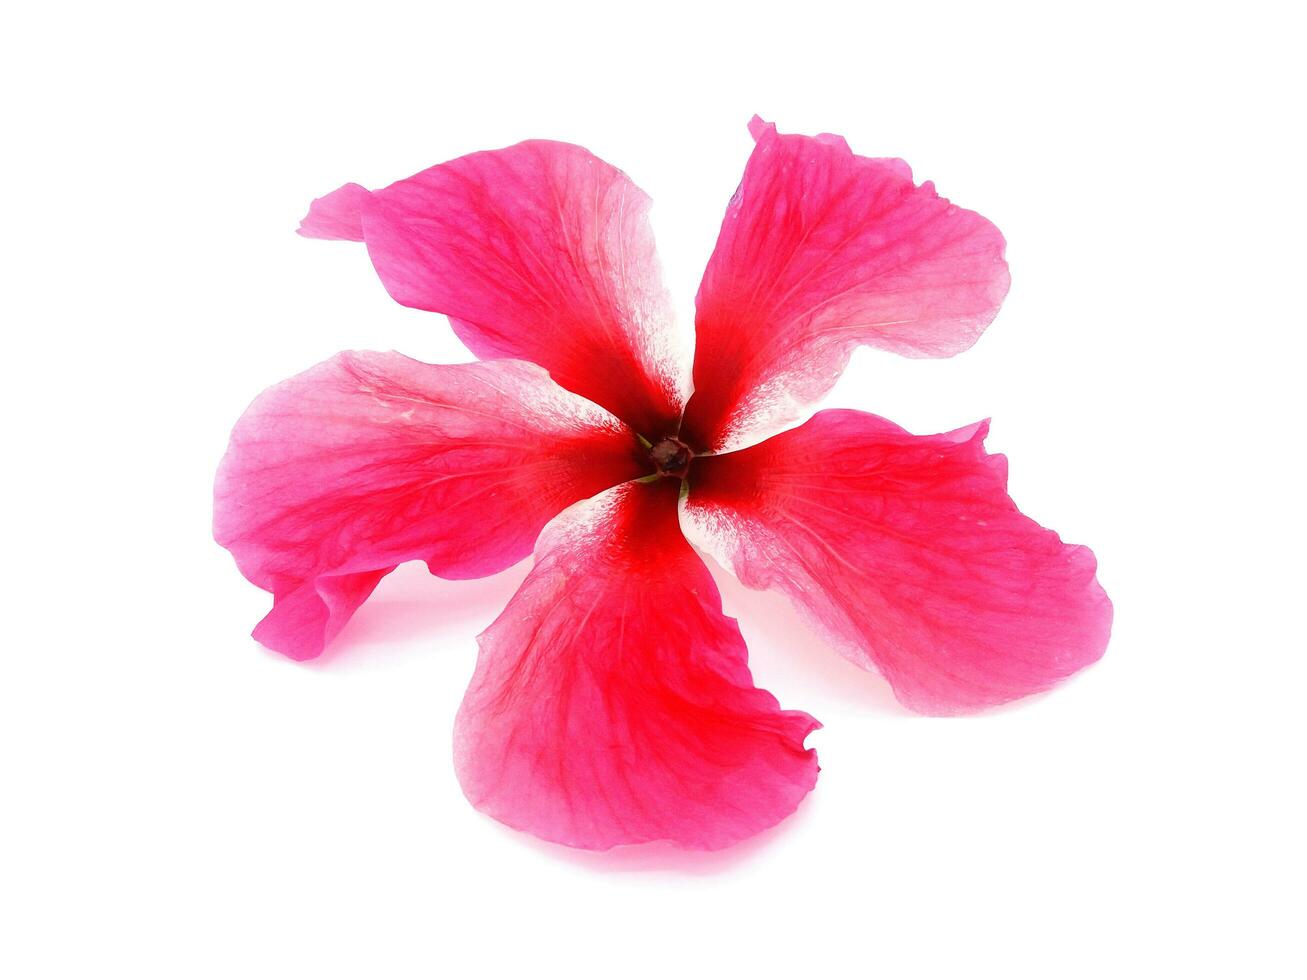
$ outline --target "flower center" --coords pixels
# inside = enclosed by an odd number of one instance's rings
[[[694,454],[684,443],[673,437],[665,437],[653,445],[649,451],[649,457],[660,476],[674,477],[680,479],[685,477]]]

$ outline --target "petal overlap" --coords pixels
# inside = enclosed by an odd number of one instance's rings
[[[860,411],[822,411],[806,424],[739,452],[697,460],[685,512],[696,530],[747,586],[782,590],[854,663],[881,671],[905,706],[927,713],[947,714],[978,710],[1047,688],[1101,657],[1109,635],[1113,608],[1095,577],[1096,561],[1087,547],[1064,544],[1058,536],[1020,513],[1007,494],[1007,460],[984,451],[985,422],[942,435],[916,437],[883,419]]]
[[[707,569],[685,540],[678,525],[676,481],[627,484],[568,510],[544,531],[537,546],[535,567],[499,619],[481,636],[481,657],[455,726],[455,763],[464,791],[477,808],[505,823],[551,841],[593,849],[665,839],[691,848],[718,849],[773,825],[791,812],[816,781],[816,754],[802,743],[818,723],[801,711],[782,711],[773,697],[751,683],[746,650],[734,620],[722,615],[719,594]]]
[[[317,656],[387,572],[406,560],[425,560],[434,574],[449,578],[478,577],[500,571],[528,555],[541,528],[568,505],[643,473],[635,433],[604,410],[558,387],[538,366],[516,361],[440,366],[425,364],[395,353],[343,353],[261,394],[238,422],[216,478],[214,532],[250,581],[274,594],[274,608],[254,631],[260,642],[299,660]]]
[[[694,394],[687,408],[683,433],[699,449],[716,450],[745,444],[753,433],[774,431],[832,388],[855,346],[865,344],[916,357],[945,357],[970,347],[996,314],[1009,284],[1002,234],[989,221],[938,196],[930,182],[917,186],[906,162],[855,156],[841,137],[783,134],[755,117],[751,126],[756,142],[741,184],[731,201],[697,297]]]
[[[647,218],[650,200],[626,175],[579,146],[535,139],[500,150],[477,152],[431,168],[360,198],[351,184],[315,202],[300,231],[311,237],[349,237],[351,214],[361,213],[360,231],[379,276],[394,299],[407,306],[447,314],[456,333],[479,358],[521,358],[544,366],[559,384],[604,406],[651,439],[675,432],[688,384],[688,354],[676,333]]]

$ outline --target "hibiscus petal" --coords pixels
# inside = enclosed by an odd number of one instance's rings
[[[594,849],[666,839],[691,848],[715,849],[729,845],[783,820],[814,785],[818,769],[815,751],[802,748],[816,721],[801,711],[781,711],[771,694],[752,685],[745,646],[734,620],[723,615],[715,582],[679,531],[676,481],[622,486],[569,510],[544,531],[536,548],[537,564],[500,618],[482,636],[479,664],[457,719],[455,761],[464,792],[477,808],[511,826],[566,845]]]
[[[305,237],[332,240],[364,241],[361,210],[370,193],[358,184],[348,183],[327,195],[312,201],[309,212],[301,222],[297,233]]]
[[[1112,606],[1095,578],[1095,558],[1087,548],[1064,544],[1058,536],[1021,514],[1006,493],[1006,459],[983,450],[987,422],[942,435],[918,437],[872,414],[843,410],[820,412],[808,423],[741,452],[696,459],[686,511],[688,519],[747,586],[782,590],[859,666],[880,669],[903,704],[921,712],[946,714],[981,709],[1047,688],[1102,656],[1110,630]]]
[[[687,408],[682,436],[702,449],[719,450],[798,417],[804,404],[817,400],[832,387],[856,345],[867,344],[910,356],[945,357],[970,347],[997,312],[1009,284],[1002,234],[989,221],[938,196],[929,182],[917,187],[904,161],[855,157],[841,137],[783,135],[756,117],[751,127],[757,142],[739,189],[732,198],[697,298],[694,394]]]
[[[274,609],[254,632],[259,641],[298,660],[317,656],[387,572],[406,560],[424,559],[433,573],[448,578],[471,578],[498,572],[528,555],[542,526],[570,504],[644,472],[634,434],[604,410],[556,386],[539,367],[518,361],[433,367],[395,353],[345,352],[261,394],[238,422],[216,479],[214,537],[232,552],[246,578],[275,595]]]
[[[647,217],[649,198],[624,174],[576,145],[532,140],[501,150],[475,153],[428,169],[362,199],[362,234],[379,276],[394,299],[407,306],[447,314],[457,334],[479,358],[523,358],[544,366],[559,384],[609,409],[651,439],[675,432],[687,385],[688,354],[679,347]],[[318,228],[312,210],[305,226]]]

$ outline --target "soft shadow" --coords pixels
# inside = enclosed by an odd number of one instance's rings
[[[620,845],[607,851],[588,851],[546,841],[508,827],[483,815],[483,819],[514,842],[548,857],[596,873],[668,873],[706,876],[725,873],[748,862],[757,854],[809,821],[812,808],[810,792],[800,803],[795,812],[776,825],[734,845],[715,851],[691,850],[663,841],[632,845]]]
[[[802,674],[802,683],[819,686],[821,696],[844,705],[894,715],[912,715],[895,698],[889,684],[877,673],[857,667],[823,639],[820,634],[805,622],[788,598],[777,593],[749,589],[709,555],[701,553],[721,591],[724,611],[739,620],[740,628],[751,652],[751,663],[756,670],[763,659],[767,675],[779,681],[773,691],[784,705],[789,703],[783,686],[786,674]]]
[[[481,632],[499,615],[529,570],[530,562],[524,561],[496,575],[474,580],[445,580],[431,574],[424,563],[416,561],[402,565],[384,579],[323,654],[305,664],[311,667],[328,667],[338,662],[365,657],[392,657],[430,647],[417,647],[408,641],[419,639],[439,640],[441,636],[453,632],[470,636]]]

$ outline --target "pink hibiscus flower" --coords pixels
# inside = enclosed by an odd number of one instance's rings
[[[706,567],[681,531],[685,520],[747,586],[781,590],[856,664],[882,673],[905,706],[928,713],[969,712],[1043,690],[1100,657],[1110,632],[1111,605],[1096,581],[1094,556],[1020,514],[1006,492],[1006,459],[984,451],[984,422],[939,435],[914,436],[882,418],[852,410],[824,411],[768,439],[831,388],[854,347],[864,343],[910,356],[946,357],[970,347],[995,315],[1009,285],[1002,234],[988,221],[915,184],[905,162],[855,156],[840,137],[784,135],[755,118],[755,145],[698,292],[693,366],[677,342],[646,216],[649,200],[625,175],[577,146],[537,140],[453,160],[374,192],[352,183],[313,203],[300,234],[364,242],[381,281],[400,304],[448,315],[455,331],[482,362],[436,367],[392,353],[344,353],[262,394],[237,424],[215,485],[215,534],[251,581],[274,594],[274,608],[253,632],[259,641],[298,660],[318,655],[387,573],[415,558],[446,579],[492,575],[535,551],[535,565],[503,613],[481,637],[477,669],[456,721],[455,762],[466,796],[488,815],[549,840],[594,849],[661,839],[696,848],[721,848],[779,822],[813,789],[819,766],[804,741],[818,722],[752,685],[744,642]]]

